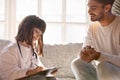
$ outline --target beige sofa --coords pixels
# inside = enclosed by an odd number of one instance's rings
[[[45,44],[43,50],[44,48],[44,57],[40,58],[43,63],[46,67],[61,67],[58,71],[57,75],[55,76],[60,80],[75,80],[73,73],[72,73],[70,65],[71,65],[71,61],[75,58],[76,58],[77,54],[82,46],[82,43],[72,43],[63,45],[62,44],[56,45],[49,45]],[[9,45],[10,41],[8,40],[0,40],[0,54],[2,50],[8,43]]]

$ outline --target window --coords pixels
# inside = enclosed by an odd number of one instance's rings
[[[1,27],[0,35],[1,33],[0,38],[4,39],[5,29],[4,31],[5,27],[4,29],[5,25],[4,27],[5,21],[5,7],[4,3],[5,5],[5,0],[0,0],[0,9],[1,7],[0,12],[0,29]]]
[[[16,30],[15,30],[17,34],[18,28],[18,26],[20,22],[25,16],[30,15],[38,15],[38,0],[16,0]]]
[[[36,15],[38,15],[38,0],[16,0],[16,21],[18,21],[22,20],[23,17],[31,14]]]
[[[86,17],[86,0],[67,0],[66,5],[66,21],[69,22],[73,22],[86,23],[87,22]]]
[[[0,5],[2,9],[1,8],[0,14],[3,14],[1,15],[0,16],[0,24],[2,28],[0,32],[2,34],[0,37],[1,38],[9,39],[13,39],[15,36],[17,32],[18,25],[23,18],[28,15],[37,15],[42,18],[42,19],[46,21],[47,25],[47,27],[44,36],[44,43],[49,44],[54,44],[71,43],[75,43],[79,42],[79,43],[83,41],[86,32],[86,28],[88,23],[87,8],[86,4],[87,0],[12,0],[12,2],[11,2],[8,0],[0,0],[1,1]],[[7,34],[4,33],[6,32]],[[5,9],[4,7],[5,5]],[[7,2],[4,2],[5,1]],[[7,18],[4,18],[5,17]],[[5,25],[7,26],[4,26]]]
[[[41,6],[40,7],[42,8],[40,12],[42,17],[48,22],[61,22],[62,20],[62,0],[42,0],[41,2]]]

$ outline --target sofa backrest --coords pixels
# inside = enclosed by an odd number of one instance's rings
[[[41,58],[40,58],[43,64],[48,67],[60,67],[62,68],[58,70],[57,76],[60,77],[74,77],[72,72],[71,69],[71,61],[75,58],[76,58],[78,53],[80,50],[82,46],[82,43],[69,43],[71,44],[61,45],[45,45],[43,49],[44,49],[43,52],[44,50],[44,54],[45,56]]]

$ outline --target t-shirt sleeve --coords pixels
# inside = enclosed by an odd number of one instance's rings
[[[85,40],[83,44],[83,48],[85,46],[89,46],[93,47],[93,41],[92,43],[93,39],[92,30],[92,26],[90,24],[87,31],[87,35],[85,36]]]
[[[111,62],[111,63],[116,65],[120,67],[120,62],[119,64],[120,59],[120,55],[113,55],[108,53],[104,53],[102,52],[98,60],[101,61],[106,61]]]

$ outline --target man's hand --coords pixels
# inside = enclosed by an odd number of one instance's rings
[[[83,48],[80,53],[80,58],[85,61],[89,63],[90,62],[93,60],[97,60],[99,58],[100,54],[100,52],[96,52],[93,47],[92,49],[90,46],[87,46]]]

